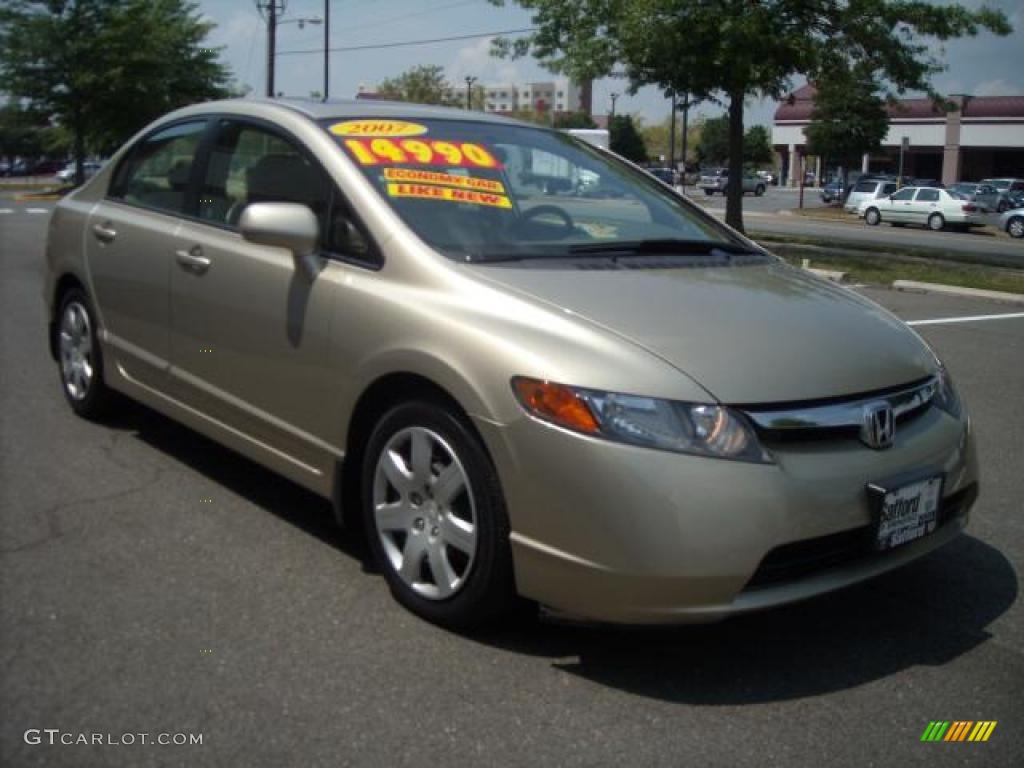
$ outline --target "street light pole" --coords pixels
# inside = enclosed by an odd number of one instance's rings
[[[323,73],[323,101],[327,102],[329,91],[329,61],[330,19],[330,0],[324,0],[324,50]]]
[[[472,110],[472,85],[476,82],[477,78],[476,77],[467,75],[464,79],[466,83],[466,110]]]
[[[610,94],[611,106],[610,118],[614,119],[615,116],[616,102],[619,97],[619,94],[614,92]]]
[[[680,107],[683,113],[682,132],[682,160],[683,170],[681,176],[681,183],[685,194],[686,178],[686,171],[688,140],[688,113],[690,106],[690,98],[688,92],[683,95],[683,101]]]

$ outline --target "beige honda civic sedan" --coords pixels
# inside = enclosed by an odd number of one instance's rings
[[[495,619],[522,598],[571,616],[624,623],[703,622],[818,595],[890,570],[941,546],[962,531],[979,486],[969,419],[946,370],[922,339],[895,317],[865,298],[786,265],[628,162],[562,133],[479,113],[376,102],[321,103],[239,100],[196,105],[165,116],[134,136],[91,181],[58,204],[49,229],[45,291],[52,349],[66,400],[79,415],[93,418],[118,403],[114,391],[140,401],[331,500],[341,521],[364,536],[396,599],[431,622],[463,627]]]

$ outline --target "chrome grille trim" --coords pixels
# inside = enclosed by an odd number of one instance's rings
[[[783,409],[763,408],[749,406],[738,409],[760,430],[783,433],[795,433],[806,430],[860,429],[864,422],[865,407],[882,402],[889,403],[896,421],[908,417],[929,404],[935,396],[938,388],[938,376],[932,376],[926,381],[907,388],[883,394],[859,396],[849,400],[820,405],[792,406]]]

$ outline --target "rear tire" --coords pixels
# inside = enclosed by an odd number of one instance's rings
[[[998,204],[996,209],[997,213],[1003,213],[1008,209],[1008,204],[1006,200],[1000,200]]]
[[[765,194],[766,189],[764,185],[758,185],[755,189],[755,196],[759,197]]]
[[[1024,237],[1024,216],[1013,216],[1008,220],[1006,232],[1012,237],[1019,239]]]
[[[881,222],[881,215],[877,208],[869,208],[865,213],[865,223],[871,226],[878,226]]]
[[[96,419],[107,413],[114,400],[114,394],[104,382],[102,351],[98,341],[96,316],[87,295],[81,288],[75,287],[65,292],[61,298],[57,314],[56,335],[56,346],[61,386],[64,396],[75,413],[83,418]]]
[[[942,231],[945,226],[945,221],[942,215],[938,213],[935,213],[930,215],[927,221],[928,228],[933,231]]]
[[[426,620],[451,628],[466,629],[490,623],[508,614],[515,603],[509,522],[497,474],[481,442],[464,417],[442,403],[423,400],[400,404],[382,416],[368,441],[363,464],[362,491],[364,523],[371,552],[397,601]]]

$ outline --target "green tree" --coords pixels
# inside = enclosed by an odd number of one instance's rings
[[[839,162],[843,172],[843,189],[848,190],[848,174],[850,166],[858,163],[863,154],[879,149],[888,131],[889,121],[884,101],[869,73],[853,68],[835,67],[822,74],[815,82],[815,94],[810,123],[804,130],[810,153]]]
[[[16,157],[35,158],[43,154],[45,147],[45,134],[48,128],[45,118],[31,111],[24,109],[20,104],[12,102],[0,107],[0,158],[7,158],[10,162]]]
[[[667,115],[660,123],[648,124],[635,120],[650,157],[669,156],[671,120]],[[687,163],[692,162],[696,155],[696,149],[701,133],[701,124],[695,121],[688,124],[687,135]],[[675,146],[677,163],[684,161],[681,156],[683,141],[681,117],[677,116],[675,127]]]
[[[721,166],[726,164],[729,158],[729,118],[723,115],[718,117],[706,119],[703,123],[701,134],[696,147],[696,155],[699,162],[703,165]]]
[[[646,162],[648,155],[644,142],[634,123],[633,118],[629,115],[617,115],[609,122],[609,141],[611,150],[631,161],[638,163]]]
[[[608,75],[614,69],[623,68],[633,90],[645,85],[725,103],[729,115],[730,174],[738,178],[743,171],[744,101],[753,96],[783,97],[796,74],[812,75],[840,60],[861,66],[894,91],[922,90],[938,98],[930,78],[943,68],[935,42],[977,33],[985,28],[1002,35],[1012,31],[1004,13],[984,7],[974,10],[955,3],[934,4],[920,0],[621,0],[511,0],[533,11],[532,24],[538,31],[514,41],[499,38],[494,45],[496,55],[534,55],[554,71],[564,73],[579,81]],[[742,186],[732,184],[727,202],[726,222],[742,229]],[[501,6],[506,0],[490,0]]]
[[[385,79],[378,88],[378,93],[386,99],[423,104],[451,106],[465,106],[465,91],[460,91],[447,81],[442,65],[418,65],[393,78]]]
[[[598,126],[587,112],[573,112],[555,116],[554,127],[557,129],[594,129]]]
[[[769,130],[764,125],[756,125],[748,128],[744,135],[743,156],[745,164],[751,167],[757,167],[773,163],[773,152]]]
[[[67,131],[77,166],[77,181],[83,179],[82,164],[88,150],[107,152],[151,120],[175,108],[191,103],[231,95],[228,70],[219,62],[216,50],[202,46],[213,24],[202,20],[195,4],[179,0],[9,0],[0,11],[0,87],[13,98],[23,101],[31,110],[49,115],[52,123]]]

